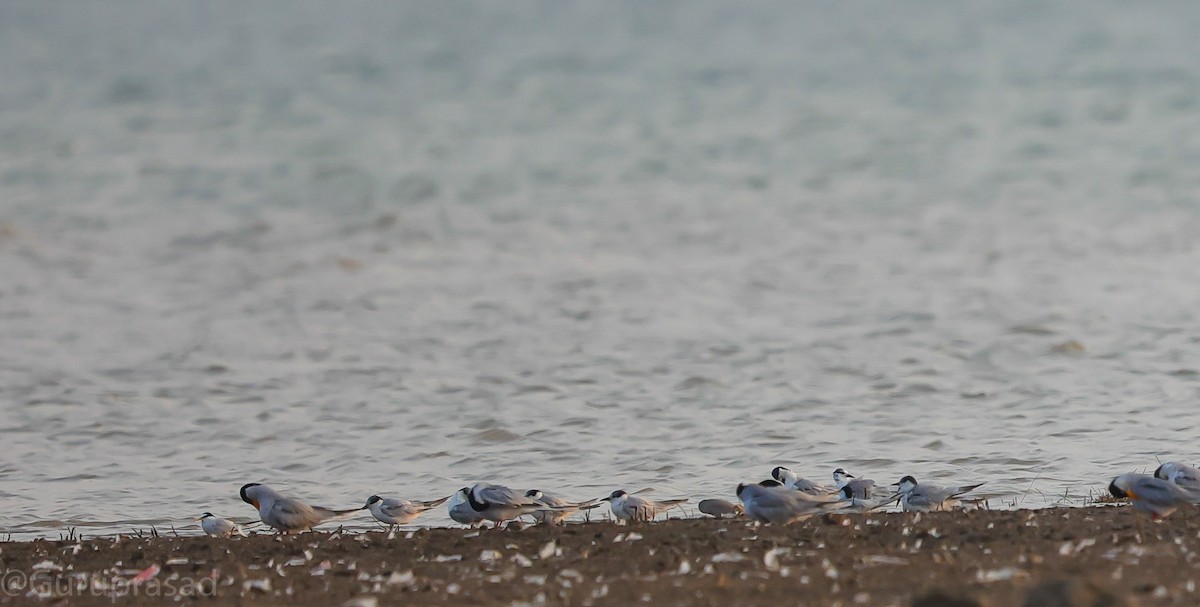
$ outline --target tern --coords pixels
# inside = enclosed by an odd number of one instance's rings
[[[468,489],[466,489],[469,506],[484,518],[499,525],[527,514],[531,514],[540,510],[561,510],[559,508],[545,504],[537,500],[525,496],[505,486],[477,483]]]
[[[608,501],[613,515],[620,521],[651,522],[660,514],[687,501],[687,498],[655,501],[631,495],[623,490],[616,490],[599,501]]]
[[[839,492],[842,498],[850,501],[850,508],[857,510],[872,510],[896,501],[896,497],[883,498],[877,495],[875,490],[876,482],[870,479],[857,478],[838,467],[833,473],[833,477]]]
[[[813,499],[802,492],[772,483],[739,484],[735,492],[743,505],[746,515],[761,523],[787,524],[804,519],[819,513],[847,505],[843,500],[821,498]]]
[[[1200,469],[1178,462],[1167,462],[1162,464],[1155,470],[1154,477],[1172,482],[1181,487],[1193,491],[1200,491]]]
[[[919,512],[946,511],[953,509],[961,503],[960,497],[982,485],[984,483],[954,487],[940,487],[929,485],[919,485],[913,476],[904,476],[899,482],[893,485],[898,487],[897,493],[892,498],[899,497],[902,510]]]
[[[848,473],[843,468],[837,468],[833,473],[833,477],[838,491],[841,491],[845,495],[859,499],[865,499],[870,498],[876,484],[874,480],[862,478],[858,478]],[[849,492],[845,491],[848,486],[850,488]]]
[[[409,524],[422,514],[440,505],[450,499],[450,496],[430,501],[413,501],[390,498],[384,498],[377,495],[373,495],[367,499],[365,506],[377,520],[389,526]]]
[[[237,524],[232,521],[216,516],[209,512],[205,512],[201,516],[194,519],[200,522],[202,528],[208,536],[226,538],[236,535],[242,536],[246,535]]]
[[[283,534],[289,534],[302,532],[326,521],[365,509],[364,507],[342,510],[338,510],[317,506],[311,506],[295,498],[286,497],[267,486],[257,483],[249,483],[240,488],[241,500],[257,508],[262,522]]]
[[[574,512],[593,509],[602,505],[595,499],[582,502],[570,502],[559,497],[547,494],[537,489],[530,489],[524,496],[551,507],[547,509],[538,510],[532,513],[533,518],[540,524],[560,525]]]
[[[828,494],[832,492],[829,489],[812,481],[799,477],[792,471],[788,468],[783,466],[778,466],[772,469],[771,474],[772,478],[779,482],[785,487],[813,495]]]
[[[448,509],[449,517],[456,522],[473,527],[482,524],[485,520],[483,516],[472,508],[469,502],[469,488],[462,488],[452,495],[448,504]]]
[[[1152,520],[1157,522],[1168,516],[1182,505],[1200,503],[1200,494],[1163,479],[1141,474],[1128,473],[1116,477],[1110,482],[1109,490],[1113,497],[1130,499],[1135,509],[1150,513]]]

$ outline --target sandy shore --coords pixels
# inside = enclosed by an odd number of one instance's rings
[[[70,605],[159,604],[183,594],[203,604],[308,605],[376,604],[467,605],[735,605],[907,605],[936,590],[986,605],[1020,605],[1032,587],[1053,580],[1087,581],[1135,605],[1195,605],[1200,599],[1194,581],[1200,544],[1200,511],[1178,512],[1162,524],[1153,524],[1125,506],[926,514],[831,515],[786,527],[758,527],[744,520],[691,519],[628,527],[606,522],[498,531],[441,528],[389,533],[316,532],[285,538],[263,535],[224,540],[203,537],[113,538],[0,543],[5,586],[0,604],[44,603]]]

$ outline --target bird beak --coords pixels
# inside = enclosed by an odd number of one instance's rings
[[[251,502],[255,509],[260,509],[259,501],[256,499],[251,499]]]
[[[611,496],[609,497],[600,498],[598,501],[611,501]]]

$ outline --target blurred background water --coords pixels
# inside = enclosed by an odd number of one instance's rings
[[[733,486],[783,464],[823,481],[836,465],[890,483],[906,473],[931,481],[986,481],[994,506],[1080,504],[1117,472],[1153,467],[1158,456],[1194,461],[1198,382],[1200,119],[1200,5],[1190,2],[967,2],[619,2],[2,2],[0,15],[0,529],[15,536],[54,535],[70,525],[90,534],[185,523],[201,511],[252,518],[235,494],[243,482],[261,481],[317,503],[349,507],[376,493],[428,500],[479,479],[585,497],[653,485],[658,496],[731,497]]]

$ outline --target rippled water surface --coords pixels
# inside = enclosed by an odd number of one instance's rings
[[[318,503],[352,507],[373,493],[429,499],[481,478],[588,498],[618,488],[657,487],[655,495],[732,496],[732,486],[785,464],[821,480],[837,465],[891,483],[904,473],[933,481],[986,481],[995,505],[1080,503],[1115,473],[1154,465],[1156,456],[1194,460],[1200,368],[1200,211],[1200,5],[1193,3],[888,3],[630,2],[171,3],[0,3],[0,530],[24,536],[178,525],[202,511],[252,517],[235,493],[243,482],[262,481]]]

